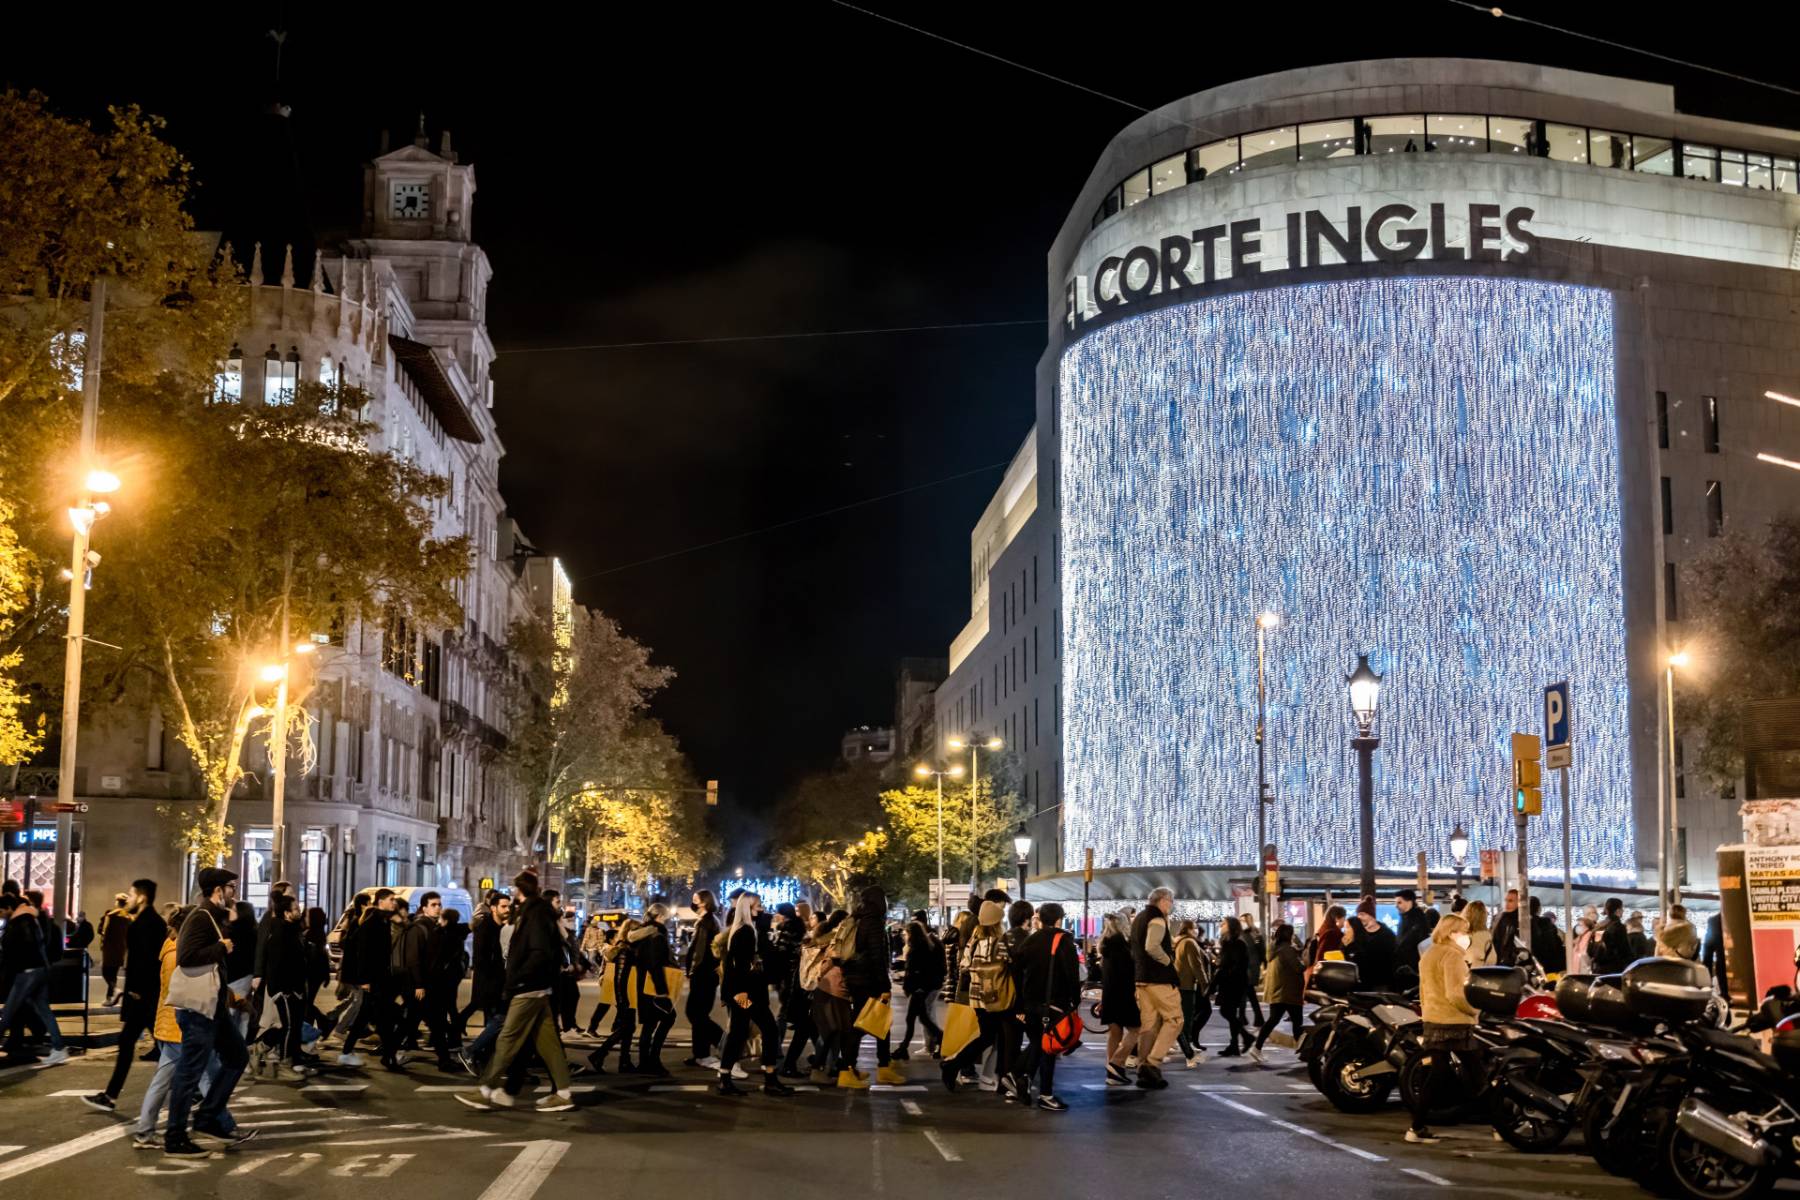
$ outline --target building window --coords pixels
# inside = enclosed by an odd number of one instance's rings
[[[243,378],[243,350],[235,343],[231,348],[227,359],[223,361],[215,377],[215,385],[213,398],[215,402],[236,403],[241,402]]]
[[[1716,147],[1682,143],[1682,176],[1686,178],[1716,181],[1719,177],[1718,151]]]
[[[1778,157],[1773,159],[1773,186],[1776,191],[1791,194],[1800,191],[1800,172],[1795,159]]]
[[[1672,489],[1671,477],[1661,477],[1661,497],[1662,531],[1665,536],[1672,536],[1674,532]]]
[[[1676,565],[1671,562],[1665,562],[1664,578],[1665,598],[1665,621],[1673,622],[1678,620],[1677,584],[1677,576]]]
[[[1773,190],[1773,169],[1771,156],[1751,153],[1746,155],[1746,177],[1745,186],[1752,190]]]
[[[1151,194],[1160,195],[1185,185],[1188,181],[1185,164],[1185,152],[1155,163],[1150,169]]]
[[[1668,449],[1670,445],[1670,433],[1669,410],[1667,395],[1666,391],[1656,391],[1655,396],[1658,446],[1661,449]]]
[[[1735,150],[1721,150],[1720,157],[1718,182],[1730,186],[1744,186],[1746,182],[1746,156],[1744,152]]]
[[[1544,128],[1547,151],[1546,157],[1556,161],[1584,164],[1590,162],[1588,132],[1585,128],[1549,123],[1545,123]]]
[[[282,405],[292,403],[298,380],[300,360],[297,348],[291,347],[286,359],[279,356],[272,343],[264,357],[265,381],[263,400],[266,405]]]
[[[1532,154],[1537,144],[1535,120],[1491,116],[1488,120],[1488,134],[1490,151],[1497,153]]]
[[[1704,424],[1704,452],[1714,454],[1719,453],[1720,447],[1718,402],[1716,396],[1702,396]]]
[[[1667,176],[1675,174],[1675,160],[1674,145],[1671,139],[1637,135],[1632,138],[1632,169],[1639,172]]]
[[[1150,171],[1146,168],[1127,178],[1123,185],[1123,207],[1129,208],[1149,198],[1150,192]]]
[[[1355,154],[1355,120],[1342,120],[1304,124],[1298,127],[1298,159],[1305,161],[1350,156]]]
[[[1242,165],[1244,169],[1290,163],[1296,160],[1296,126],[1283,126],[1244,135],[1242,139],[1243,153]]]
[[[1617,169],[1629,169],[1633,160],[1631,134],[1598,130],[1589,130],[1589,160],[1593,165]]]
[[[1477,153],[1486,152],[1488,148],[1487,126],[1486,117],[1478,115],[1448,115],[1434,114],[1427,117],[1427,149],[1436,152],[1456,152]]]
[[[1189,154],[1188,170],[1190,182],[1197,182],[1211,175],[1232,173],[1239,170],[1240,141],[1236,136],[1195,148]]]
[[[1723,531],[1724,516],[1721,481],[1709,480],[1706,485],[1707,524],[1709,537],[1720,537]]]
[[[1423,114],[1366,118],[1363,122],[1363,142],[1361,154],[1378,154],[1419,151],[1424,139],[1424,119]]]

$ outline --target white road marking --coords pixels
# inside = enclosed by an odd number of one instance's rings
[[[1415,1168],[1402,1168],[1403,1172],[1430,1183],[1443,1187],[1449,1187],[1454,1186],[1451,1181],[1431,1173]]]
[[[529,1200],[553,1171],[570,1147],[568,1142],[540,1140],[521,1143],[500,1143],[504,1145],[521,1145],[520,1152],[477,1200]]]
[[[1210,1097],[1219,1103],[1251,1116],[1266,1119],[1265,1114],[1252,1107],[1218,1095],[1214,1095]]]
[[[684,1084],[682,1085],[655,1085],[647,1089],[653,1093],[678,1092],[690,1093],[695,1092],[705,1092],[710,1089],[706,1084]]]
[[[926,1086],[921,1084],[895,1085],[873,1084],[869,1090],[877,1092],[911,1092],[922,1093],[928,1090]]]
[[[4,1182],[124,1137],[135,1127],[130,1123],[119,1123],[0,1164],[0,1182]]]
[[[918,1102],[911,1100],[902,1100],[901,1107],[904,1112],[911,1116],[922,1116],[922,1109]]]
[[[366,1083],[359,1084],[311,1084],[298,1089],[304,1093],[312,1093],[316,1092],[333,1093],[341,1092],[350,1093],[359,1093],[366,1090],[370,1086]]]
[[[48,1095],[52,1098],[57,1098],[80,1097],[94,1094],[91,1089],[64,1089],[51,1092]]]
[[[1207,1092],[1247,1092],[1251,1090],[1248,1085],[1224,1083],[1197,1083],[1188,1085],[1191,1090]]]
[[[947,1142],[932,1128],[926,1128],[921,1131],[925,1137],[947,1162],[956,1163],[963,1161],[961,1155],[949,1146]]]
[[[26,1148],[22,1145],[0,1145],[0,1157]]]
[[[488,1130],[467,1130],[454,1127],[414,1123],[404,1123],[375,1127],[368,1132],[401,1131],[401,1136],[328,1141],[320,1144],[324,1146],[362,1146],[403,1142],[438,1140],[452,1140],[492,1136]]]
[[[1310,1083],[1291,1083],[1287,1085],[1289,1090],[1299,1092],[1311,1092],[1316,1090]]]
[[[1323,1144],[1371,1162],[1387,1162],[1385,1157],[1330,1138],[1311,1130],[1284,1120],[1271,1118],[1271,1122],[1290,1131],[1312,1139]]]

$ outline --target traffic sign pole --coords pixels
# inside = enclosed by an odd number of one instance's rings
[[[1569,775],[1572,764],[1572,716],[1568,680],[1546,686],[1544,696],[1546,762],[1559,771],[1562,818],[1563,884],[1565,952],[1565,970],[1573,966],[1575,937],[1573,927],[1571,834],[1572,822]]]

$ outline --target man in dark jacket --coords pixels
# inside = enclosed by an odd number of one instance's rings
[[[699,913],[687,950],[684,969],[688,979],[688,997],[684,1010],[692,1032],[692,1052],[682,1065],[716,1069],[719,1063],[712,1049],[722,1039],[724,1031],[710,1016],[718,995],[720,962],[712,944],[722,931],[716,912],[717,902],[712,892],[703,890],[693,894],[692,907]]]
[[[1433,922],[1425,909],[1417,903],[1416,892],[1407,887],[1396,894],[1396,907],[1401,915],[1395,955],[1395,973],[1408,972],[1416,980],[1421,950],[1430,937]]]
[[[1529,902],[1532,954],[1546,973],[1561,974],[1566,968],[1566,948],[1552,916],[1542,913],[1540,896],[1532,895]]]
[[[1024,1100],[1029,1100],[1032,1081],[1037,1083],[1036,1107],[1053,1112],[1067,1111],[1067,1104],[1054,1095],[1054,1071],[1058,1055],[1045,1050],[1042,1043],[1045,1030],[1078,1008],[1080,997],[1080,970],[1073,936],[1060,928],[1065,912],[1059,904],[1048,903],[1037,909],[1036,928],[1014,953],[1013,961],[1019,971],[1020,997],[1025,1018],[1026,1046],[1008,1091]]]
[[[218,984],[217,997],[208,1014],[177,1006],[174,1011],[181,1034],[181,1053],[171,1089],[164,1150],[170,1157],[207,1158],[207,1148],[196,1144],[196,1137],[224,1147],[240,1143],[255,1135],[238,1129],[226,1105],[248,1061],[247,1050],[236,1024],[229,1016],[228,991],[222,974],[236,945],[226,932],[235,917],[236,874],[219,867],[206,867],[197,872],[196,889],[202,900],[182,923],[176,946],[176,974],[210,970]],[[216,1053],[220,1068],[196,1110],[193,1106],[200,1080]],[[193,1135],[189,1134],[190,1109],[193,1113]]]
[[[1609,897],[1604,903],[1604,918],[1597,935],[1590,943],[1590,954],[1596,975],[1616,974],[1624,971],[1634,958],[1623,910],[1623,900],[1618,897]]]
[[[458,1092],[457,1099],[475,1108],[511,1107],[514,1098],[499,1085],[504,1072],[529,1044],[549,1069],[554,1088],[537,1103],[538,1111],[562,1111],[573,1107],[570,1072],[551,1009],[551,995],[562,965],[561,937],[556,914],[542,896],[536,874],[526,870],[514,880],[517,914],[506,958],[505,989],[508,1005],[496,1046],[479,1082],[479,1100]]]
[[[351,952],[354,956],[355,985],[364,993],[363,1001],[345,1038],[343,1050],[337,1058],[340,1065],[361,1066],[364,1060],[355,1051],[356,1042],[373,1026],[380,1044],[382,1065],[392,1070],[401,1070],[393,1037],[397,1020],[396,993],[391,980],[391,923],[396,897],[389,888],[379,888],[358,922]]]
[[[419,899],[417,911],[393,927],[393,940],[390,951],[390,979],[401,1013],[394,1036],[397,1062],[406,1047],[415,1045],[419,1026],[428,1016],[426,1003],[435,961],[435,941],[442,910],[440,894],[426,891]],[[440,1032],[436,1025],[428,1025],[434,1036]]]
[[[431,946],[431,965],[427,977],[424,1020],[430,1029],[439,1069],[454,1072],[458,1064],[453,1056],[462,1042],[455,1029],[458,990],[467,970],[466,941],[468,927],[463,924],[456,909],[444,909],[433,935]]]
[[[469,1004],[458,1013],[458,1038],[466,1038],[467,1021],[474,1012],[482,1012],[485,1024],[493,1024],[503,1017],[505,958],[501,950],[501,929],[507,923],[511,902],[510,898],[496,891],[489,891],[485,907],[477,912],[470,926],[471,996]]]
[[[1711,974],[1715,984],[1722,993],[1729,995],[1722,921],[1722,914],[1715,912],[1707,922],[1701,958],[1702,963]]]
[[[39,893],[29,892],[20,901],[8,896],[13,905],[9,910],[0,910],[0,916],[6,917],[6,930],[0,946],[0,961],[4,961],[7,984],[4,1007],[0,1009],[0,1039],[21,1023],[27,1014],[34,1015],[45,1028],[51,1040],[52,1051],[46,1062],[53,1065],[66,1061],[68,1057],[56,1022],[48,1006],[48,963],[45,952],[43,926],[31,897]]]
[[[112,1112],[130,1069],[140,1036],[153,1026],[160,995],[160,951],[167,932],[166,923],[156,910],[157,883],[152,879],[139,879],[132,884],[127,915],[116,919],[125,933],[122,957],[123,985],[120,992],[121,1024],[114,1069],[106,1087],[100,1092],[82,1098],[91,1107]]]
[[[1358,987],[1363,990],[1384,990],[1391,986],[1396,966],[1398,942],[1395,934],[1378,920],[1373,900],[1365,899],[1358,907],[1355,918],[1357,923],[1352,936],[1345,948],[1345,957],[1355,963],[1358,969]]]
[[[1517,889],[1509,889],[1505,894],[1503,911],[1495,921],[1491,931],[1495,964],[1510,966],[1517,963],[1522,952],[1529,953],[1529,946],[1524,943],[1529,934],[1522,934],[1520,925],[1519,894]]]

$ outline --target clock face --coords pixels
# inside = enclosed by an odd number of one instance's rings
[[[425,182],[396,182],[392,189],[392,216],[401,219],[427,219],[430,214],[429,184]]]

